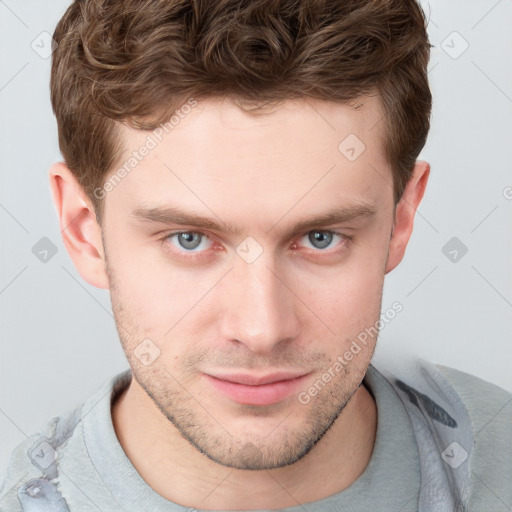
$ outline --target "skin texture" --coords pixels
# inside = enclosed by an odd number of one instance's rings
[[[50,168],[50,183],[67,250],[83,279],[94,286],[110,289],[113,311],[119,336],[135,378],[113,408],[113,423],[120,442],[137,471],[156,492],[181,505],[205,509],[246,509],[281,508],[314,501],[349,487],[362,473],[371,459],[378,417],[372,394],[361,384],[375,348],[375,336],[305,405],[297,399],[298,392],[308,390],[350,347],[356,336],[379,320],[384,276],[401,262],[412,231],[414,214],[424,194],[430,167],[420,160],[398,206],[393,203],[392,174],[383,154],[383,111],[377,96],[363,98],[359,108],[316,100],[289,100],[260,118],[244,113],[228,100],[203,100],[120,182],[106,194],[104,226],[97,225],[91,204],[63,162]],[[308,375],[299,389],[271,406],[241,404],[220,393],[203,374],[235,372],[261,376],[285,369]],[[235,226],[239,233],[144,221],[132,215],[136,209],[171,206]],[[373,214],[289,235],[295,225],[341,206],[362,202],[373,206]],[[125,149],[116,169],[146,142],[149,133],[119,126]],[[340,152],[338,145],[352,133],[365,144],[365,150],[353,162]],[[250,264],[236,252],[248,236],[261,254]],[[175,231],[201,233],[196,249],[181,245]],[[148,338],[152,362],[137,357],[140,344]],[[310,233],[327,237],[323,247]]]

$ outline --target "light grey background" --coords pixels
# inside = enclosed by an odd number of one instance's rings
[[[377,367],[395,368],[417,357],[454,367],[512,390],[512,170],[512,0],[433,0],[421,3],[430,15],[429,32],[433,49],[429,68],[434,105],[430,138],[419,159],[430,161],[432,169],[428,189],[417,215],[414,231],[404,261],[387,278],[384,290],[383,313],[395,300],[403,304],[404,310],[382,329],[374,362]],[[69,0],[0,0],[0,140],[1,174],[0,195],[1,257],[0,292],[1,323],[0,354],[0,472],[4,470],[12,448],[54,416],[80,404],[108,378],[127,367],[112,319],[108,292],[91,287],[79,277],[63,245],[47,179],[47,168],[60,158],[55,120],[51,111],[48,89],[50,62],[45,32],[52,33]],[[58,249],[56,255],[43,264],[31,250],[42,237],[48,237]],[[443,248],[454,236],[456,245]],[[462,256],[461,242],[469,249]]]

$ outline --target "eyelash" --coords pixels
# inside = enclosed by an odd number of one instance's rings
[[[320,255],[324,253],[330,256],[334,254],[338,255],[346,251],[353,240],[353,235],[348,235],[335,231],[318,229],[309,231],[299,237],[299,239],[311,233],[317,232],[330,234],[341,237],[341,241],[336,250],[329,251],[328,249],[324,250],[318,249],[310,249],[310,250],[319,254]],[[174,248],[172,249],[165,249],[173,254],[188,260],[188,261],[204,257],[204,253],[208,250],[198,251],[188,251],[184,250],[181,251]],[[163,246],[167,241],[171,247],[170,240],[173,236],[186,233],[198,234],[211,240],[205,233],[199,231],[187,230],[182,230],[180,231],[174,231],[167,233],[161,238],[159,239]]]

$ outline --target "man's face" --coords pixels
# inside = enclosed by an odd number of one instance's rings
[[[140,386],[188,441],[217,463],[243,469],[275,468],[294,463],[306,454],[335,421],[363,379],[374,350],[376,338],[369,337],[352,359],[336,366],[358,335],[378,322],[394,209],[391,173],[382,146],[383,113],[376,97],[371,97],[359,108],[319,101],[290,101],[260,118],[245,114],[229,101],[201,101],[106,195],[103,233],[112,304],[120,339],[134,374],[134,386]],[[121,127],[126,149],[121,164],[148,142],[149,133]],[[187,219],[184,225],[165,218],[165,208],[179,220],[177,212],[210,219],[210,225],[198,227]],[[347,210],[347,217],[297,228],[298,224],[327,215],[336,210]],[[332,378],[319,387],[318,380],[329,371]],[[317,382],[316,393],[307,391]]]

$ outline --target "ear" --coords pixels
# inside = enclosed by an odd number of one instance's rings
[[[417,161],[414,168],[412,176],[406,187],[400,200],[396,206],[395,214],[395,218],[392,235],[390,241],[388,256],[385,273],[386,274],[395,268],[402,260],[413,229],[414,216],[425,191],[430,171],[430,167],[429,163],[422,161]]]
[[[97,222],[94,207],[75,177],[65,163],[60,162],[51,166],[49,173],[49,179],[52,197],[58,215],[63,242],[76,268],[83,279],[90,284],[99,288],[109,288],[101,234],[101,228]]]

